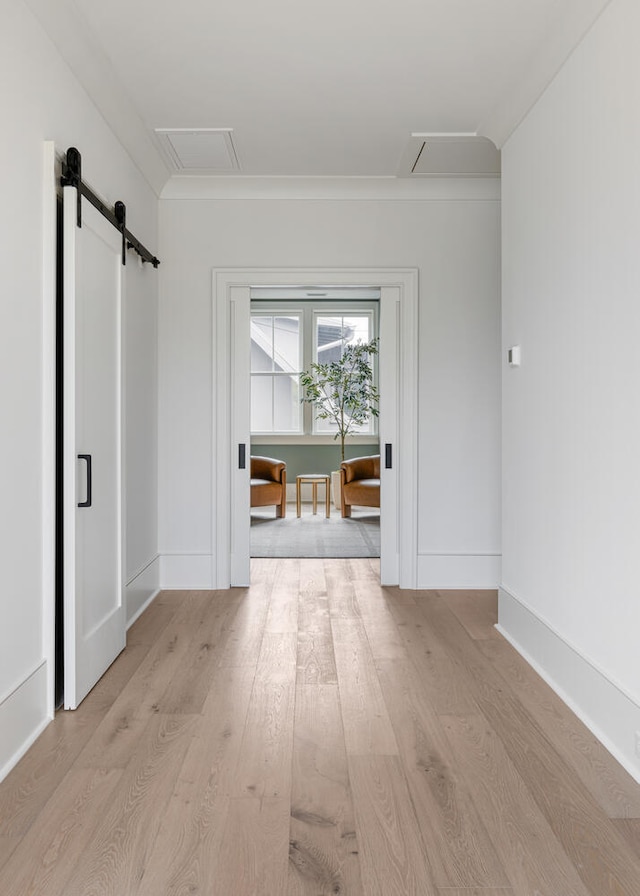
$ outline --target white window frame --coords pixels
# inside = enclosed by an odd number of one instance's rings
[[[312,299],[306,301],[251,299],[250,316],[292,315],[301,314],[302,354],[302,371],[306,370],[311,362],[317,362],[316,329],[317,316],[331,316],[332,312],[338,314],[342,317],[360,315],[369,317],[371,322],[371,338],[375,338],[379,332],[379,302],[375,300],[370,301],[341,299],[319,302]],[[251,441],[260,444],[330,444],[335,442],[335,434],[318,432],[312,405],[305,402],[303,406],[302,421],[302,429],[301,433],[283,432],[264,432],[251,430]],[[377,444],[379,436],[377,417],[372,417],[371,432],[355,433],[349,436],[350,443]],[[374,356],[374,377],[377,384],[379,373],[377,356]]]

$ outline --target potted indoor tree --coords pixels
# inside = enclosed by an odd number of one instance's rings
[[[379,394],[374,382],[374,373],[371,359],[378,351],[378,338],[365,343],[360,342],[344,345],[340,359],[324,363],[312,363],[308,371],[303,372],[300,379],[303,393],[302,401],[313,405],[316,419],[330,421],[337,428],[333,439],[340,440],[340,462],[345,460],[345,439],[360,426],[368,422],[371,416],[378,417]],[[340,506],[340,470],[332,472],[332,485],[334,504]]]

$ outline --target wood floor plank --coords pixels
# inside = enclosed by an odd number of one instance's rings
[[[336,893],[363,896],[354,815],[344,741],[338,689],[335,685],[307,685],[297,684],[294,733],[288,885],[287,896],[332,896]]]
[[[407,653],[428,693],[430,701],[437,713],[472,713],[477,709],[466,685],[465,671],[457,657],[442,645],[437,635],[428,625],[420,608],[415,602],[400,604],[394,600],[389,604]],[[423,597],[424,602],[437,599],[434,591]]]
[[[246,724],[240,749],[237,769],[232,788],[232,795],[237,798],[247,797],[272,798],[289,798],[291,787],[291,769],[295,691],[294,675],[287,677],[279,673],[274,677],[256,674],[248,711]]]
[[[298,631],[311,633],[317,631],[325,631],[330,630],[330,622],[329,603],[327,594],[310,590],[301,591],[299,598],[298,621]]]
[[[174,618],[188,601],[188,593],[183,591],[166,591],[160,593],[153,602],[127,631],[126,648],[108,669],[109,674],[102,677],[96,684],[83,702],[82,706],[106,713],[120,695],[145,658]]]
[[[264,632],[285,633],[283,632],[297,633],[298,627],[298,598],[300,582],[300,561],[295,559],[285,559],[278,565],[276,574],[274,575],[269,606]]]
[[[500,640],[501,636],[495,627],[498,617],[498,605],[497,590],[448,590],[438,592],[471,637],[476,640]]]
[[[180,675],[173,678],[162,697],[156,703],[158,711],[169,715],[179,713],[191,714],[200,712],[209,692],[211,684],[220,663],[230,628],[241,599],[240,595],[214,591],[209,594],[210,606],[202,623],[194,633],[186,650]]]
[[[534,896],[608,896],[638,896],[640,876],[640,815],[630,818],[639,806],[638,788],[503,641],[490,635],[494,611],[491,601],[468,593],[413,592],[379,586],[379,560],[363,558],[348,560],[254,560],[251,587],[218,592],[163,592],[132,627],[127,647],[77,710],[57,717],[0,786],[0,894],[10,896],[331,896]]]
[[[360,853],[361,869],[364,891],[369,896],[435,896],[436,890],[426,856],[427,851],[422,840],[398,757],[388,756],[350,756],[349,771],[356,815],[356,830]]]
[[[271,585],[280,565],[280,560],[273,558],[251,558],[250,563],[250,570],[251,590],[253,590],[254,586],[261,585],[265,583]]]
[[[127,632],[127,646],[131,647],[138,644],[143,644],[149,647],[154,644],[162,632],[175,616],[185,599],[185,591],[161,591],[152,602],[129,628]]]
[[[364,628],[360,619],[336,617],[332,621],[335,655],[347,755],[397,755],[398,749]]]
[[[339,560],[325,560],[324,564],[329,600],[329,606],[331,617],[354,618],[360,618],[360,609],[354,586],[351,577],[353,568],[348,561],[341,559]]]
[[[108,670],[108,675],[103,675],[83,701],[79,708],[104,715],[108,712],[140,668],[153,646],[148,643],[138,642],[126,647],[111,665]]]
[[[362,622],[374,660],[396,659],[400,661],[405,661],[408,655],[405,643],[391,614],[386,617],[374,617],[363,615]]]
[[[637,896],[640,873],[640,863],[570,765],[564,761],[544,732],[522,705],[516,694],[489,662],[441,600],[427,600],[420,605],[426,622],[442,643],[458,660],[465,669],[467,685],[470,693],[500,742],[585,884],[587,892],[604,896]]]
[[[331,629],[331,624],[327,624],[326,631],[308,632],[299,632],[297,642],[297,674],[298,680],[305,684],[337,684],[337,674]]]
[[[0,867],[13,850],[16,843],[27,831],[52,794],[61,779],[71,767],[96,730],[96,720],[100,722],[140,667],[153,644],[153,640],[168,624],[184,601],[184,595],[166,594],[164,604],[152,604],[128,632],[126,650],[122,652],[85,699],[79,708],[73,712],[60,711],[38,740],[38,750],[32,750],[21,760],[12,779],[16,784],[15,788],[9,783],[0,790]]]
[[[298,601],[298,632],[326,631],[330,629],[329,608],[326,579],[323,560],[316,560],[310,559],[301,565]]]
[[[223,839],[217,863],[218,874],[214,893],[242,896],[273,896],[286,893],[288,869],[289,815],[290,803],[288,797],[280,799],[267,798],[261,799],[248,798],[231,800]]]
[[[160,821],[172,791],[195,725],[196,716],[166,716],[156,715],[151,719],[110,800],[103,808],[91,842],[78,859],[61,896],[113,896],[119,894],[135,893],[148,863]]]
[[[468,785],[452,755],[450,745],[439,719],[422,692],[413,665],[393,660],[377,662],[380,680],[398,744],[404,772],[408,783],[415,812],[427,849],[435,883],[442,887],[503,887],[511,885],[509,879],[493,845],[481,815],[477,810]]]
[[[438,896],[518,896],[511,888],[448,888],[437,888]]]
[[[297,681],[308,684],[336,684],[337,680],[331,623],[324,571],[324,564],[320,561],[312,561],[303,565],[300,580],[300,591],[298,597]]]
[[[380,579],[379,558],[346,558],[344,562],[347,576],[350,581],[357,585],[370,585],[375,588],[380,589]]]
[[[277,632],[265,631],[257,660],[257,675],[263,678],[268,678],[273,681],[295,682],[295,672],[297,660],[297,645],[298,639],[295,632]]]
[[[228,813],[229,795],[235,775],[255,673],[250,667],[242,666],[221,669],[194,730],[171,796],[163,813],[156,838],[136,896],[151,896],[188,893],[211,894],[217,880],[219,855]]]
[[[551,688],[505,639],[500,640],[481,643],[480,648],[504,680],[517,690],[518,699],[543,730],[560,755],[574,768],[584,785],[610,818],[640,818],[640,786],[612,756]]]
[[[0,786],[0,836],[10,849],[10,842],[25,835],[56,789],[63,778],[76,761],[84,746],[91,736],[102,716],[84,704],[73,713],[58,712],[55,719],[43,732],[37,742],[37,749],[32,748],[20,761],[12,773]]]
[[[50,896],[63,896],[67,891],[68,880],[85,851],[90,848],[103,806],[109,801],[122,775],[121,769],[77,769],[69,772],[46,805],[29,832],[29,838],[23,838],[2,870],[1,891],[12,896],[27,896],[31,894],[46,894]]]
[[[11,837],[7,836],[0,836],[0,870],[6,865],[15,850],[22,841],[22,838],[15,836]]]
[[[458,766],[472,789],[476,805],[481,813],[491,837],[516,893],[562,894],[562,896],[590,896],[589,892],[519,774],[514,767],[496,735],[481,716],[445,716],[442,721]]]
[[[79,758],[80,765],[98,767],[124,767],[128,762],[139,737],[146,727],[151,716],[159,712],[162,699],[175,680],[180,678],[180,673],[189,663],[189,652],[194,635],[203,627],[212,608],[209,592],[191,592],[184,601],[171,627],[165,630],[139,667],[136,676],[127,683],[117,700],[105,716]]]
[[[619,831],[633,850],[636,856],[640,859],[640,818],[625,818],[623,819],[614,819],[613,824],[616,830]]]
[[[368,574],[366,569],[352,579],[352,586],[358,603],[359,615],[363,618],[380,621],[386,621],[392,618],[389,606],[389,593],[388,589],[380,585],[379,577],[377,580]]]
[[[234,617],[230,625],[225,645],[219,662],[219,666],[255,666],[256,658],[260,650],[264,633],[265,624],[273,583],[268,580],[264,580],[252,585],[250,589],[239,589],[239,603]]]

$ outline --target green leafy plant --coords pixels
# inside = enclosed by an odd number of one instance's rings
[[[300,375],[303,394],[302,401],[313,404],[317,420],[331,420],[338,429],[333,439],[340,439],[342,462],[344,458],[345,438],[359,426],[367,422],[371,416],[378,416],[379,393],[374,383],[374,375],[371,359],[378,351],[378,338],[366,343],[358,342],[344,346],[341,360],[324,363],[312,363],[309,370]]]

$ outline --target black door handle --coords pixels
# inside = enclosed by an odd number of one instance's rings
[[[92,507],[92,458],[90,454],[79,454],[77,459],[86,461],[87,466],[86,469],[86,480],[87,484],[86,495],[86,500],[76,505],[80,508]]]
[[[385,443],[385,469],[392,469],[392,443]]]
[[[238,448],[238,465],[239,469],[246,469],[246,443],[239,443]]]

